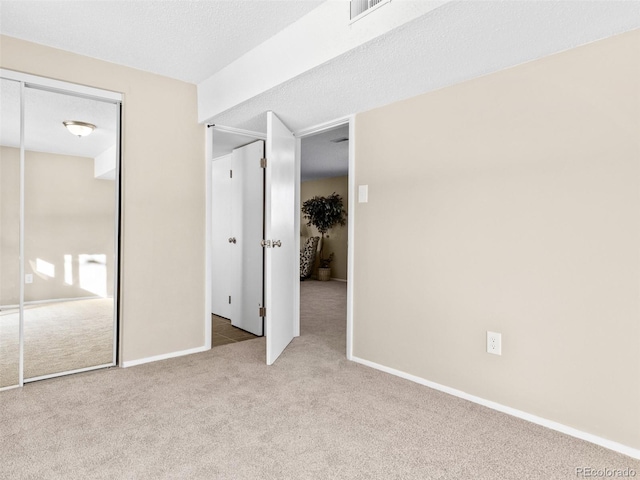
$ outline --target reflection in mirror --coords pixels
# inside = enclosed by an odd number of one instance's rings
[[[19,289],[20,285],[19,270],[19,202],[20,168],[19,164],[20,152],[20,83],[0,78],[0,388],[19,385]]]
[[[72,371],[114,364],[114,314],[115,238],[117,107],[113,104],[47,91],[25,88],[25,183],[24,244],[25,274],[33,276],[33,282],[25,285],[24,336],[24,381]],[[71,133],[63,123],[69,121],[90,123],[96,127],[87,137]]]

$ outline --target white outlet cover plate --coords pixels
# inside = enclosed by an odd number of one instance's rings
[[[496,332],[487,331],[486,343],[487,347],[487,353],[498,355],[501,355],[501,334]]]

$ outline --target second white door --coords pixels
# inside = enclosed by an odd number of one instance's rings
[[[264,170],[261,166],[261,160],[264,155],[264,141],[258,141],[234,150],[232,154],[213,161],[212,206],[212,313],[231,319],[231,324],[259,336],[263,335],[263,319],[260,315],[260,309],[264,306],[263,301],[264,253],[261,245],[264,229]]]
[[[232,151],[232,236],[234,240],[231,245],[232,257],[232,290],[236,295],[232,294],[231,307],[231,324],[259,336],[263,336],[263,319],[260,314],[260,309],[263,305],[263,249],[261,245],[264,229],[264,171],[261,167],[261,160],[264,155],[264,141],[258,141]]]

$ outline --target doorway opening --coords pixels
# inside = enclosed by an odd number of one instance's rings
[[[300,235],[301,231],[300,198],[300,155],[304,138],[346,126],[352,139],[355,126],[354,117],[347,117],[316,127],[294,133],[270,110],[266,115],[266,134],[217,125],[209,125],[212,134],[207,135],[206,157],[207,173],[207,246],[205,261],[207,266],[205,282],[207,293],[205,307],[205,347],[211,347],[212,335],[212,324],[211,319],[213,274],[211,269],[213,229],[212,212],[212,173],[213,159],[229,153],[230,149],[260,140],[265,140],[264,175],[264,236],[260,243],[264,250],[263,305],[253,305],[260,308],[260,316],[264,318],[264,331],[267,364],[271,365],[285,349],[292,339],[300,335]],[[341,283],[346,292],[346,323],[346,346],[347,358],[351,360],[351,338],[353,282],[344,282],[344,277]],[[348,238],[353,239],[353,205],[347,203],[349,214],[347,221]],[[347,252],[347,277],[353,270],[353,247],[348,243]],[[353,171],[354,151],[350,145],[346,149],[348,162],[347,171]],[[352,174],[348,179],[346,199],[353,198],[354,186]],[[225,240],[232,243],[235,236],[231,235]],[[341,351],[345,351],[343,340]]]
[[[348,354],[350,341],[347,340],[347,289],[349,285],[349,226],[350,184],[349,174],[350,166],[350,124],[346,122],[300,136],[300,176],[299,180],[300,230],[300,302],[301,334],[316,332],[325,342],[335,342],[330,346],[343,355],[346,341]],[[336,213],[328,216],[322,213],[323,207]],[[330,333],[324,330],[333,329]]]
[[[264,253],[260,242],[264,237],[264,169],[260,162],[265,156],[265,143],[258,134],[220,127],[212,126],[211,195],[211,335],[211,346],[216,347],[257,338],[264,335],[264,319],[258,315],[258,309],[264,305]]]

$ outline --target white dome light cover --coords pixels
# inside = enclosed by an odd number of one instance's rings
[[[69,132],[76,136],[81,137],[86,136],[90,134],[96,129],[95,125],[89,123],[78,121],[64,121],[63,123],[65,127],[69,130]]]

